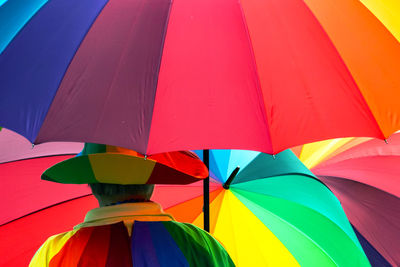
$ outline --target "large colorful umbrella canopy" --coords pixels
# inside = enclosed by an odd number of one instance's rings
[[[400,260],[400,165],[400,133],[396,133],[388,140],[388,144],[378,140],[372,140],[367,138],[341,139],[306,145],[296,149],[300,158],[324,184],[328,186],[340,201],[351,223],[354,227],[370,261],[375,266],[400,266]]]
[[[298,159],[291,151],[284,151],[275,157],[258,152],[227,150],[210,150],[210,167],[211,175],[214,179],[214,188],[211,193],[211,232],[225,247],[237,266],[370,266],[359,242],[338,201],[332,192],[314,176]],[[181,199],[179,195],[175,195],[174,205],[166,210],[175,216],[177,220],[190,222],[200,227],[203,227],[201,197],[192,196],[189,200]],[[226,180],[232,180],[230,186],[226,185]]]
[[[396,16],[400,11],[400,7],[393,1],[319,0],[202,0],[8,0],[0,8],[0,125],[19,133],[35,144],[50,141],[77,141],[107,144],[130,148],[144,154],[191,149],[222,148],[236,148],[275,153],[292,146],[329,138],[349,136],[367,136],[385,138],[400,128],[400,81],[398,74],[400,67],[400,19]]]

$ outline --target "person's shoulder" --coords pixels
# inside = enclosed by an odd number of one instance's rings
[[[77,230],[73,230],[71,231],[65,232],[54,235],[49,237],[41,246],[36,252],[31,261],[29,265],[29,267],[39,267],[48,266],[48,264],[51,259],[61,249],[68,239],[70,239],[76,231]]]
[[[50,246],[62,247],[66,242],[68,240],[78,231],[78,229],[74,229],[76,230],[73,230],[57,234],[54,235],[49,237],[42,246],[46,245],[48,246],[52,245]]]
[[[234,266],[234,265],[229,255],[221,244],[210,234],[204,230],[192,224],[173,221],[163,222],[163,223],[170,233],[171,235],[178,244],[182,244],[183,252],[187,254],[189,258],[193,257],[196,263],[196,266]]]
[[[213,236],[206,231],[200,228],[193,224],[189,223],[185,223],[173,221],[171,221],[166,224],[171,224],[172,227],[178,229],[183,232],[196,238],[197,241],[203,241],[204,237],[207,240],[214,241],[218,243]],[[198,238],[201,237],[200,239]]]

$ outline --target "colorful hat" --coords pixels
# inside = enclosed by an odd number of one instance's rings
[[[208,176],[208,170],[204,164],[195,154],[188,151],[182,151],[163,153],[153,155],[146,158],[142,155],[132,150],[113,146],[89,143],[86,143],[83,150],[75,157],[61,162],[51,167],[44,172],[41,177],[44,180],[67,184],[109,183],[114,184],[187,184],[198,181]]]

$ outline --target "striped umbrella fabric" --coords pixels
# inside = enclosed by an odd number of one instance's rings
[[[384,139],[400,128],[400,107],[397,101],[400,97],[400,30],[399,7],[395,1],[385,0],[263,0],[257,1],[239,0],[8,0],[0,8],[0,125],[19,133],[35,144],[50,141],[75,141],[107,144],[129,148],[144,154],[152,154],[169,151],[216,148],[247,149],[275,154],[287,148],[314,141],[347,136],[369,136]]]
[[[396,266],[400,265],[400,212],[400,133],[395,133],[386,144],[384,142],[367,138],[360,138],[338,139],[305,145],[296,149],[300,158],[324,184],[328,186],[341,202],[342,206],[355,230],[370,261],[373,266]]]
[[[62,266],[119,266],[123,267],[138,266],[206,266],[218,266],[220,257],[209,252],[215,244],[204,236],[204,232],[200,232],[193,226],[189,224],[182,224],[171,221],[147,222],[149,221],[135,221],[132,230],[132,235],[129,236],[128,231],[123,222],[101,226],[85,227],[79,229],[72,234],[64,238],[62,248],[57,252],[53,252],[51,248],[48,253],[52,256],[49,262],[49,267]]]

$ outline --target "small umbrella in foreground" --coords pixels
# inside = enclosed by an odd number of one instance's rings
[[[302,147],[301,151],[297,148],[300,159],[305,163],[322,182],[328,186],[340,201],[346,214],[357,233],[372,266],[400,266],[400,137],[400,133],[396,133],[388,140],[388,144],[378,140],[373,140],[366,138],[341,139],[306,145]]]
[[[266,154],[248,151],[222,150],[210,150],[210,174],[218,188],[214,187],[210,195],[211,200],[211,233],[224,245],[237,266],[370,266],[359,242],[338,201],[331,191],[316,178],[297,158],[291,151],[284,151],[274,157]],[[202,228],[201,196],[187,200],[181,199],[179,195],[175,195],[175,205],[165,210],[175,216],[177,220],[191,222]],[[160,186],[157,190],[163,190]]]

